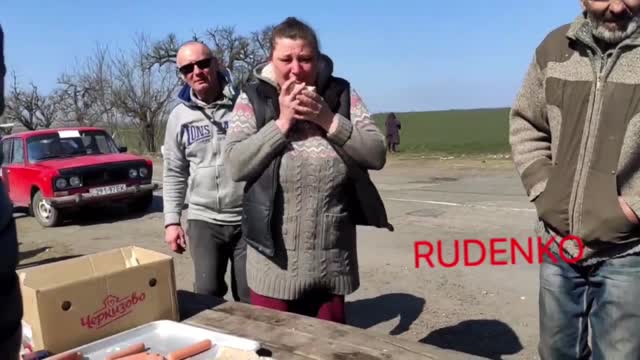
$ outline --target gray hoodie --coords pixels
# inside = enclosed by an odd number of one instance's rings
[[[178,96],[181,103],[174,108],[169,117],[165,133],[164,150],[163,190],[165,225],[179,224],[185,197],[188,190],[189,208],[187,219],[200,220],[221,224],[240,224],[242,200],[244,183],[232,181],[227,167],[223,160],[227,126],[238,94],[228,73],[220,72],[219,79],[223,85],[223,98],[208,105],[196,98],[191,88],[187,86],[183,87]]]

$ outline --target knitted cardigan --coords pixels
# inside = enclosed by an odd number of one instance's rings
[[[267,258],[252,248],[247,248],[247,274],[249,286],[253,291],[264,296],[287,300],[297,299],[311,290],[321,289],[336,295],[348,295],[359,288],[359,276],[356,246],[356,227],[347,211],[347,168],[329,142],[341,147],[362,166],[369,169],[382,169],[386,160],[386,151],[384,137],[370,117],[368,110],[356,91],[351,89],[351,121],[338,114],[334,119],[339,122],[336,130],[328,134],[317,125],[304,121],[297,121],[285,136],[272,120],[257,131],[253,109],[245,93],[241,93],[235,106],[227,135],[225,164],[234,178],[243,178],[263,168],[275,154],[283,154],[279,172],[279,191],[274,206],[275,231],[273,235],[276,247],[275,256]],[[271,66],[268,65],[256,71],[256,75],[268,81],[277,88]]]

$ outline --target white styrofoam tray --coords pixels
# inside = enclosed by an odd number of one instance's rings
[[[213,343],[211,349],[196,356],[190,358],[190,360],[205,360],[215,359],[219,353],[221,347],[226,347],[255,352],[260,348],[260,343],[253,340],[214,331],[169,320],[162,320],[149,323],[135,328],[91,343],[71,350],[72,352],[79,351],[84,355],[83,360],[104,360],[107,356],[140,342],[144,343],[148,352],[160,354],[166,356],[172,352],[200,341],[209,339]]]

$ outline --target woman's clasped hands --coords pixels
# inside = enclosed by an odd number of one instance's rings
[[[276,123],[284,133],[287,133],[296,121],[309,121],[317,124],[326,131],[329,131],[332,124],[334,115],[328,105],[321,96],[316,93],[314,87],[308,86],[305,83],[297,81],[296,77],[292,76],[283,84],[279,99],[280,109],[280,115]]]

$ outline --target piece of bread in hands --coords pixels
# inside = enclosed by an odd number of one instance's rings
[[[250,351],[246,351],[238,349],[226,347],[221,347],[219,355],[216,358],[216,360],[260,360],[261,358],[257,353]]]

